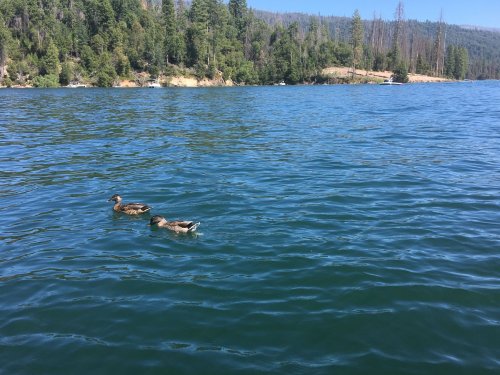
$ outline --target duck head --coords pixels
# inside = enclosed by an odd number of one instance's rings
[[[123,200],[122,199],[118,194],[114,194],[110,199],[107,200],[109,201],[113,201],[117,203],[119,203]]]
[[[156,225],[165,220],[165,218],[159,215],[154,215],[156,216],[151,217],[149,226],[153,226]]]

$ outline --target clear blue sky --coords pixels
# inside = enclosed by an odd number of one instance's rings
[[[472,25],[500,28],[500,0],[403,0],[406,19],[438,21],[442,9],[444,21],[449,24]],[[355,9],[358,9],[363,19],[372,19],[375,11],[377,16],[390,20],[394,19],[394,13],[399,0],[247,0],[248,7],[276,12],[302,12],[311,14],[327,16],[346,16],[351,17]]]

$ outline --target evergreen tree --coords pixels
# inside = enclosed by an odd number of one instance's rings
[[[364,33],[362,21],[358,10],[356,9],[354,13],[352,18],[351,29],[351,35],[352,57],[352,75],[354,76],[356,68],[360,63],[362,59],[363,53],[363,45]]]
[[[425,75],[429,73],[430,69],[430,66],[422,56],[421,54],[418,54],[416,64],[416,73]]]
[[[388,55],[388,61],[390,69],[395,69],[399,66],[401,58],[401,43],[403,30],[404,18],[404,6],[402,1],[399,1],[396,9],[395,16],[395,22],[394,31],[391,50]]]
[[[456,51],[455,58],[454,77],[459,80],[463,80],[465,78],[468,68],[468,54],[466,49],[462,47],[458,47]]]
[[[162,5],[163,21],[165,25],[165,41],[166,63],[169,64],[170,60],[175,54],[175,44],[177,43],[176,26],[176,20],[175,9],[173,0],[162,0]]]
[[[405,83],[409,82],[408,71],[407,67],[406,66],[403,62],[400,62],[398,66],[393,70],[393,74],[392,77],[394,81],[394,82]]]
[[[11,39],[10,30],[6,27],[3,19],[0,14],[0,82],[2,82],[4,73],[4,68],[7,63],[9,48],[9,44]]]
[[[131,30],[128,37],[128,42],[125,50],[130,62],[132,68],[140,70],[144,70],[144,62],[143,57],[145,50],[145,36],[146,32],[140,22],[136,20],[133,22]]]
[[[113,7],[111,4],[110,0],[88,0],[84,2],[86,8],[85,14],[88,19],[88,24],[91,36],[100,33],[105,32],[111,28],[114,24],[115,20],[115,15]]]
[[[455,75],[455,69],[456,57],[455,59],[456,51],[456,47],[453,45],[448,45],[447,50],[445,62],[445,75],[448,77],[454,77]]]
[[[203,66],[204,64],[208,64],[208,23],[209,13],[207,0],[193,0],[189,14],[189,19],[191,23],[187,31],[187,53],[190,65],[193,66]]]
[[[248,21],[247,14],[248,10],[247,8],[247,4],[246,0],[229,0],[228,7],[234,23],[237,30],[239,40],[244,43],[246,37],[247,19]]]
[[[42,60],[41,69],[41,75],[54,75],[58,76],[60,67],[59,58],[59,53],[57,48],[53,41],[51,41]]]
[[[120,76],[123,77],[127,77],[130,73],[131,68],[129,59],[128,58],[121,47],[119,47],[114,50],[113,55],[113,61],[116,73]]]
[[[177,0],[176,19],[176,37],[174,43],[173,61],[178,64],[183,64],[186,60],[186,52],[187,54],[186,45],[187,16],[184,0]]]
[[[110,53],[106,52],[100,56],[99,63],[100,68],[97,77],[97,85],[100,87],[112,87],[117,77],[117,75],[112,63],[112,59]]]
[[[64,62],[61,68],[61,72],[59,76],[59,82],[62,86],[66,86],[72,81],[73,77],[73,71],[70,63],[66,62]]]

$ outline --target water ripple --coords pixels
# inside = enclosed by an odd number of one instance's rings
[[[500,370],[499,313],[500,184],[499,91],[497,82],[483,82],[472,86],[459,84],[407,85],[396,92],[373,86],[325,87],[259,87],[187,90],[0,90],[0,149],[0,230],[1,362],[6,373],[61,373],[70,368],[77,373],[203,373],[215,368],[219,374],[246,373],[250,374],[413,373],[417,374],[496,373]],[[143,201],[168,218],[202,221],[198,235],[186,236],[147,227],[150,216],[132,217],[114,214],[107,199],[117,192],[127,201]]]

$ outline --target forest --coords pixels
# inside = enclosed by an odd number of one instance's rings
[[[403,82],[408,72],[462,79],[500,79],[500,33],[448,25],[441,19],[436,22],[418,22],[405,19],[403,1],[396,6],[394,21],[387,21],[377,18],[362,21],[356,10],[351,18],[268,13],[248,8],[246,0],[85,0],[0,0],[0,85],[7,86],[29,84],[38,87],[55,87],[73,82],[88,82],[95,86],[110,87],[121,79],[134,79],[146,75],[150,77],[181,75],[231,80],[237,84],[320,83],[324,79],[320,72],[327,66],[347,66],[357,69],[390,70]]]

